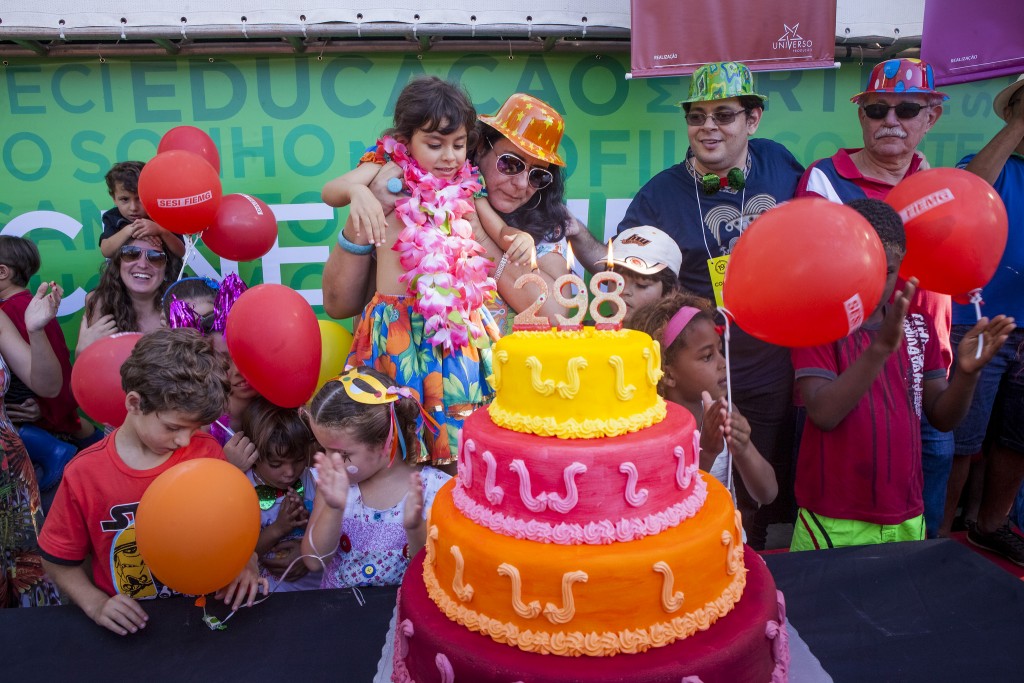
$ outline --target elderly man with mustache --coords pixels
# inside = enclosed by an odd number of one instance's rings
[[[838,203],[864,198],[884,199],[899,181],[927,167],[925,157],[917,150],[925,135],[939,121],[947,95],[935,90],[933,69],[929,64],[917,59],[901,58],[880,62],[872,70],[865,90],[850,99],[857,105],[864,146],[859,149],[839,149],[833,156],[813,162],[807,169],[798,186],[796,196],[819,195]],[[947,483],[953,458],[953,434],[936,431],[922,414],[922,458],[926,530],[929,537],[936,537],[943,520]],[[932,328],[943,357],[948,367],[952,361],[950,337],[951,315],[951,297],[918,289],[904,325]],[[902,290],[904,283],[900,278],[895,291]]]

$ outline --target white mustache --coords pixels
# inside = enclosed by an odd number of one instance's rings
[[[896,137],[904,140],[907,136],[907,133],[899,127],[883,127],[878,130],[874,136],[875,139],[879,139],[885,137]]]

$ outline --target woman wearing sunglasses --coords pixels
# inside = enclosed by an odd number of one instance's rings
[[[161,307],[162,296],[169,282],[173,280],[180,266],[180,260],[168,252],[163,242],[156,238],[139,238],[126,241],[102,267],[99,283],[86,297],[85,313],[82,319],[76,353],[80,353],[98,339],[120,332],[135,332],[146,333],[164,326]]]
[[[536,243],[538,272],[552,290],[554,277],[565,274],[566,226],[575,221],[565,205],[563,169],[565,163],[557,152],[564,128],[562,117],[544,102],[526,94],[515,94],[506,101],[494,116],[478,116],[478,143],[469,158],[478,168],[485,195],[490,205],[508,225],[530,234]],[[358,315],[373,292],[373,259],[338,246],[332,252],[323,274],[324,308],[330,316],[341,319]],[[508,306],[498,301],[497,311],[509,330],[512,315],[532,304],[538,293],[530,289],[513,289],[516,278],[532,269],[529,264],[518,264],[506,257],[503,249],[490,240],[480,239],[496,267],[494,272],[499,294]],[[387,214],[401,195],[401,169],[393,164],[384,165],[370,187]],[[539,313],[550,316],[563,311],[551,296]],[[368,237],[342,233],[345,241],[358,247],[368,242]]]

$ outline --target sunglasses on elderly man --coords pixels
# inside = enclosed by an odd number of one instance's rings
[[[882,120],[886,117],[890,109],[895,110],[895,114],[897,118],[905,120],[912,119],[918,116],[922,109],[928,108],[932,105],[924,105],[912,102],[901,102],[895,105],[891,105],[884,103],[874,103],[862,106],[863,111],[868,118],[875,120]]]
[[[521,174],[529,168],[528,183],[535,190],[543,189],[552,183],[554,178],[551,172],[547,169],[529,165],[522,159],[514,154],[506,152],[498,155],[496,159],[496,169],[503,175],[512,177]],[[491,141],[487,140],[489,146],[494,149]]]
[[[131,263],[138,261],[144,255],[149,263],[158,266],[163,266],[167,261],[167,256],[165,252],[154,249],[144,249],[135,245],[125,245],[120,248],[120,256],[122,262]]]

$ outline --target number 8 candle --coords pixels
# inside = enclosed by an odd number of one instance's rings
[[[620,274],[608,270],[596,274],[591,278],[590,289],[593,295],[590,306],[590,313],[595,322],[595,329],[600,330],[620,330],[626,311],[626,306],[620,295],[625,287],[624,279]],[[609,302],[615,306],[616,310],[612,316],[608,317],[601,314],[599,308],[603,302]],[[613,249],[611,240],[608,245],[608,251],[606,264],[609,269],[613,266]],[[608,283],[609,287],[608,291],[602,291],[599,286],[604,283]]]

